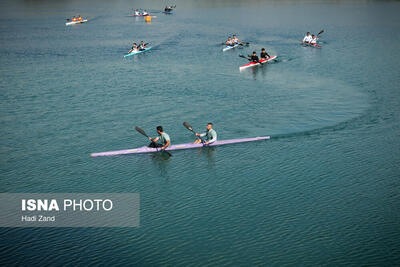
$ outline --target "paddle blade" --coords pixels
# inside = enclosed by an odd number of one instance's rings
[[[147,137],[149,136],[145,133],[145,131],[144,130],[137,126],[135,127],[136,131],[137,131],[143,135]]]
[[[188,130],[193,131],[193,129],[191,125],[187,122],[184,122],[183,124]]]
[[[321,30],[317,35],[319,35],[323,33],[324,31],[325,30]]]
[[[248,58],[243,55],[239,55],[239,57],[246,58],[246,59]]]

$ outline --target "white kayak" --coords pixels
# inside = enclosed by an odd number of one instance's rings
[[[226,47],[222,49],[222,51],[226,51],[237,47],[240,45],[238,44],[236,44],[232,46],[226,46]]]
[[[89,20],[85,19],[81,21],[70,21],[65,23],[66,27],[67,26],[78,24],[84,23],[88,21]]]

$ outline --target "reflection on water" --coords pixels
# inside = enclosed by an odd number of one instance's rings
[[[150,158],[155,167],[160,170],[160,175],[163,177],[167,177],[167,174],[170,163],[172,157],[166,153],[164,152],[161,152],[157,153],[152,153],[150,154]]]
[[[206,159],[208,163],[208,168],[210,169],[214,169],[215,167],[215,161],[216,147],[212,147],[206,146],[208,147],[203,147],[198,149],[196,152],[199,155],[203,157],[201,158],[206,158]]]

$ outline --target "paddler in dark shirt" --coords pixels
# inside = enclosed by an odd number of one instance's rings
[[[264,48],[262,48],[261,51],[260,55],[260,59],[265,59],[270,58],[270,55],[266,52]]]
[[[259,61],[259,59],[256,52],[254,51],[252,55],[248,55],[248,56],[249,61],[256,63],[260,62]]]

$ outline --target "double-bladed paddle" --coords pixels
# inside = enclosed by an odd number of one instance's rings
[[[244,55],[239,54],[239,57],[245,58],[246,59],[250,61],[252,60],[250,59],[249,58],[244,56]],[[250,57],[250,56],[249,55],[249,57]]]
[[[324,32],[324,30],[322,30],[316,35],[318,36]]]
[[[146,134],[144,130],[137,126],[135,127],[136,131],[137,131],[146,137],[148,138],[150,137]],[[164,149],[161,149],[161,152],[164,152],[170,156],[171,156],[173,155]],[[156,148],[156,151],[158,151],[158,147],[154,147]],[[153,140],[152,143],[155,143]]]

